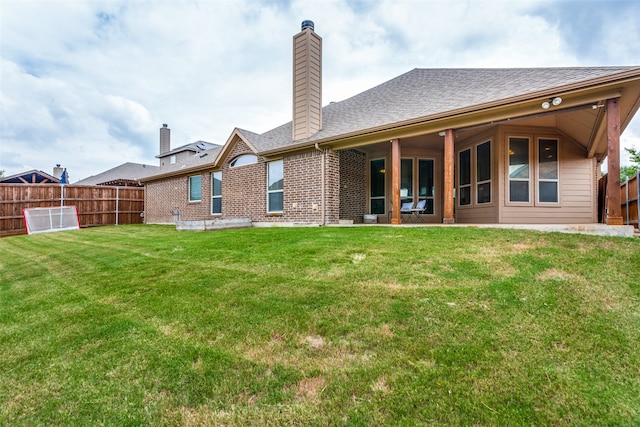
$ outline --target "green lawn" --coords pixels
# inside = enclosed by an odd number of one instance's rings
[[[634,239],[468,228],[393,228],[389,227],[240,229],[198,233],[176,231],[170,226],[121,226],[0,239],[0,425],[478,425],[589,425],[640,426],[640,239]]]

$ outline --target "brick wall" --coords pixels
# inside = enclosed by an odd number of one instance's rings
[[[288,222],[321,223],[322,219],[321,211],[322,207],[321,190],[321,167],[322,153],[316,150],[306,152],[284,157],[284,211],[281,219]]]
[[[338,152],[331,150],[326,150],[325,159],[325,186],[326,191],[325,195],[326,199],[325,203],[326,215],[326,219],[325,220],[327,224],[333,224],[338,223],[339,217],[340,191],[340,171],[339,167],[340,161],[340,156]]]
[[[282,214],[267,214],[266,169],[266,159],[258,157],[258,163],[230,168],[229,163],[238,156],[254,153],[243,141],[238,140],[224,161],[222,168],[222,218],[234,218],[247,217],[256,222],[275,222],[322,223],[322,152],[313,150],[284,157],[284,205]],[[352,150],[340,152],[325,149],[325,211],[327,224],[337,223],[339,219],[352,219],[356,222],[361,222],[366,202],[365,179],[365,159],[363,154]],[[201,172],[202,182],[202,201],[188,203],[188,175],[146,183],[146,223],[173,223],[177,220],[201,220],[215,218],[211,214],[211,171]]]
[[[145,200],[145,223],[174,223],[178,220],[185,220],[206,219],[210,218],[211,173],[197,173],[187,176],[175,177],[146,183]],[[189,202],[188,197],[188,186],[189,176],[200,175],[202,180],[202,198],[200,202]]]
[[[239,138],[226,158],[222,167],[222,213],[224,218],[250,218],[254,221],[265,221],[266,207],[266,166],[264,158],[258,157],[258,163],[230,168],[229,163],[241,154],[256,154]]]
[[[366,213],[366,157],[364,153],[354,150],[346,150],[340,152],[340,205],[339,218],[352,220],[356,223],[362,223],[364,214]]]

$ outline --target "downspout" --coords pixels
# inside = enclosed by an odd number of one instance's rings
[[[321,219],[321,226],[327,225],[326,224],[325,199],[325,150],[320,148],[318,143],[315,143],[315,149],[322,153],[321,160]]]

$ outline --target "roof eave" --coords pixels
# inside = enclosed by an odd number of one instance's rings
[[[186,167],[149,176],[139,179],[139,181],[143,183],[155,181],[172,177],[180,176],[197,172],[201,172],[211,170],[215,170],[216,168],[213,162],[208,163],[189,167]]]

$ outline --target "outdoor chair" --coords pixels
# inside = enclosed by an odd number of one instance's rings
[[[411,221],[411,217],[413,213],[414,202],[405,202],[401,204],[401,206],[400,213],[402,222],[404,222],[404,216],[408,214],[408,221]]]
[[[414,222],[424,222],[424,218],[422,216],[426,211],[427,205],[427,201],[428,200],[424,199],[418,202],[415,208],[416,209],[412,209],[412,213],[413,213],[415,217],[413,218]]]

